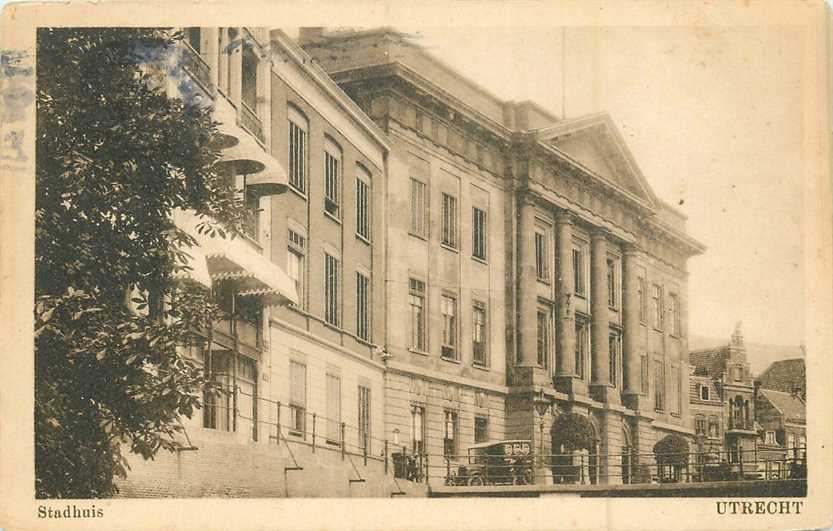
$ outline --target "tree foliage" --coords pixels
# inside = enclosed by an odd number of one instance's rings
[[[658,465],[684,465],[688,462],[689,444],[685,438],[676,434],[668,434],[654,445],[653,449]]]
[[[186,268],[185,256],[194,239],[170,223],[173,208],[190,208],[207,217],[211,230],[239,231],[246,215],[241,201],[214,165],[219,156],[211,141],[216,129],[208,109],[166,94],[145,67],[149,57],[169,59],[179,36],[163,30],[127,28],[91,29],[44,28],[38,31],[37,51],[36,278],[35,337],[35,418],[36,496],[84,498],[109,496],[115,493],[114,477],[126,475],[123,447],[149,460],[161,449],[176,450],[181,416],[192,416],[203,385],[202,371],[176,347],[194,341],[194,331],[206,328],[219,310],[204,291],[175,282],[174,275]],[[134,306],[148,311],[131,311],[126,304],[126,294],[132,289]]]
[[[595,442],[595,431],[592,424],[588,418],[577,413],[570,412],[560,414],[555,420],[551,430],[556,448],[563,445],[565,451],[570,452],[581,449],[592,450]]]

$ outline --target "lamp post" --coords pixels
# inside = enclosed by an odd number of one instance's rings
[[[542,387],[534,397],[534,406],[539,418],[539,464],[536,466],[542,470],[535,474],[536,484],[539,480],[543,483],[546,483],[547,469],[545,466],[543,452],[544,422],[544,416],[551,407],[551,400],[546,395]]]

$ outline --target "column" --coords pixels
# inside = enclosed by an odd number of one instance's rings
[[[219,44],[218,40],[219,36],[219,28],[201,28],[201,33],[205,36],[202,40],[204,47],[204,57],[209,66],[211,83],[216,90],[219,82]]]
[[[537,331],[536,276],[535,265],[536,261],[535,250],[535,209],[534,202],[530,196],[525,194],[519,202],[519,226],[518,235],[519,249],[518,272],[518,329],[520,333],[518,367],[537,367]]]
[[[609,322],[607,288],[607,240],[604,231],[594,231],[591,237],[591,313],[592,317],[591,330],[592,337],[591,376],[591,385],[610,388],[609,367]],[[607,397],[607,390],[598,391],[606,401]]]
[[[624,250],[623,263],[623,335],[623,381],[624,393],[628,398],[628,406],[632,408],[631,402],[636,402],[641,391],[640,372],[640,353],[638,344],[638,335],[640,324],[638,290],[637,249],[632,245],[627,245]],[[643,297],[647,297],[648,293],[643,293]]]
[[[556,216],[557,238],[557,261],[556,284],[557,309],[556,322],[557,349],[556,356],[556,372],[559,390],[569,393],[572,389],[571,379],[576,376],[575,359],[575,325],[573,305],[574,287],[574,277],[572,251],[572,236],[573,218],[569,212],[562,211]]]

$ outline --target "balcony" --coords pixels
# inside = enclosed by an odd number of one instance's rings
[[[214,99],[214,92],[215,88],[211,80],[211,70],[209,66],[196,50],[186,43],[182,43],[181,48],[181,66],[197,83],[208,97]]]
[[[727,433],[732,434],[732,433],[739,434],[747,434],[758,435],[755,429],[754,422],[750,419],[740,416],[736,417],[730,417],[727,427]]]
[[[256,137],[261,144],[265,144],[265,136],[264,136],[262,123],[253,110],[245,103],[241,102],[239,118],[239,125]]]

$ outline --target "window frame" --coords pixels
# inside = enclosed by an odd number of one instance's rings
[[[622,332],[611,328],[608,335],[609,345],[609,375],[610,383],[615,387],[622,388]]]
[[[327,417],[325,439],[326,443],[336,445],[341,445],[342,403],[342,379],[340,375],[334,372],[327,371],[325,376],[326,386],[325,385],[326,393]],[[337,385],[337,392],[334,396],[330,395],[332,390],[331,385],[334,381]],[[332,406],[335,402],[335,407]]]
[[[356,275],[356,336],[363,341],[371,343],[372,337],[371,314],[370,309],[372,305],[372,287],[370,274],[365,271],[357,270]]]
[[[487,368],[490,366],[489,345],[489,320],[488,309],[486,303],[475,299],[472,303],[472,364],[477,367],[482,368]],[[476,344],[481,344],[482,362],[478,361],[478,357]],[[478,324],[476,318],[478,313],[482,313],[482,323]],[[478,325],[481,329],[481,340],[477,341],[477,335]]]
[[[648,295],[647,291],[648,287],[647,281],[644,276],[637,276],[637,300],[639,311],[639,320],[642,325],[647,324],[648,316]]]
[[[419,404],[412,404],[411,409],[411,448],[413,453],[419,455],[424,454],[426,449],[426,406]],[[420,418],[419,429],[417,430],[416,418]],[[419,435],[419,439],[417,439],[417,434]]]
[[[324,175],[325,179],[324,196],[324,213],[334,221],[341,222],[341,184],[343,181],[343,152],[340,146],[333,140],[325,135],[324,150]]]
[[[578,378],[582,380],[588,379],[587,369],[589,365],[588,360],[590,349],[590,332],[589,319],[576,314],[575,323],[575,344],[574,353],[575,371]]]
[[[325,285],[324,314],[324,320],[327,325],[341,329],[341,299],[340,288],[341,262],[339,258],[324,250],[325,257],[324,280]],[[331,271],[333,265],[335,270]]]
[[[700,400],[705,401],[710,401],[710,389],[708,385],[700,384],[699,395]]]
[[[369,244],[371,240],[372,214],[372,188],[370,180],[370,173],[365,169],[361,165],[357,164],[356,189],[356,237],[362,241]]]
[[[539,306],[536,312],[536,362],[538,366],[545,369],[550,367],[550,359],[553,349],[553,325],[551,308]]]
[[[288,158],[289,188],[305,199],[307,198],[308,172],[309,166],[309,120],[298,108],[290,104],[288,108],[288,137],[287,142]],[[299,141],[301,145],[297,146]]]
[[[681,337],[681,325],[680,306],[680,302],[678,294],[674,292],[669,292],[668,296],[669,302],[669,316],[668,316],[670,323],[670,335],[674,337]]]
[[[441,231],[441,245],[446,248],[455,251],[459,251],[459,202],[457,197],[449,193],[442,192],[441,197],[442,218]]]
[[[664,289],[660,284],[654,283],[652,286],[651,300],[653,312],[652,313],[652,324],[654,329],[661,332],[665,330],[664,301]]]
[[[443,452],[444,457],[453,459],[459,457],[459,437],[460,433],[459,418],[459,414],[456,410],[444,409]],[[449,424],[451,424],[451,437],[449,437]]]
[[[305,295],[304,291],[306,287],[306,248],[307,244],[306,231],[302,234],[297,230],[290,226],[287,230],[287,273],[296,283],[296,291],[299,301],[298,307],[305,308],[306,304]],[[297,267],[299,278],[296,279],[292,277],[291,272],[294,268],[290,266],[290,261],[293,257],[297,260]]]
[[[535,268],[536,280],[548,284],[550,280],[549,263],[549,243],[546,229],[536,225],[534,232],[535,264]]]
[[[289,399],[290,419],[290,425],[288,429],[288,434],[306,439],[306,424],[308,381],[307,366],[304,362],[290,358],[289,363],[290,395]],[[303,386],[302,392],[298,393],[294,391],[295,382],[300,381],[293,377],[293,367],[297,367],[297,369],[302,371],[303,378],[300,380]],[[299,394],[303,395],[300,401],[296,399]],[[300,424],[298,423],[300,418]]]
[[[410,333],[409,350],[422,353],[426,353],[428,348],[427,335],[427,287],[425,281],[415,278],[409,278],[409,319]],[[415,308],[418,308],[419,318],[419,328],[415,330]],[[416,306],[414,303],[415,299],[420,299],[420,305]]]
[[[472,257],[477,260],[481,261],[485,263],[488,261],[488,211],[479,208],[475,206],[472,209]]]
[[[654,379],[655,383],[654,396],[654,400],[655,410],[661,412],[666,411],[666,370],[664,360],[654,358]]]
[[[409,234],[420,239],[428,239],[429,235],[429,185],[425,180],[412,176],[409,178]],[[417,204],[417,199],[419,199],[419,203]]]
[[[488,416],[482,415],[474,415],[473,428],[474,443],[476,444],[489,441],[489,420]],[[482,429],[478,431],[478,421],[481,421]],[[483,437],[478,437],[478,432],[483,433]]]
[[[575,295],[582,298],[586,298],[588,294],[586,278],[587,278],[586,263],[586,243],[574,239],[571,244],[571,258],[573,262],[573,280],[574,284],[573,291]]]
[[[364,448],[366,444],[369,450],[371,444],[372,430],[372,388],[368,385],[359,384],[357,392],[358,435],[360,448]]]
[[[441,358],[447,360],[459,361],[460,357],[459,342],[459,307],[457,295],[447,292],[443,292],[440,297],[440,313],[443,322],[441,340]],[[451,313],[446,313],[450,307]]]

